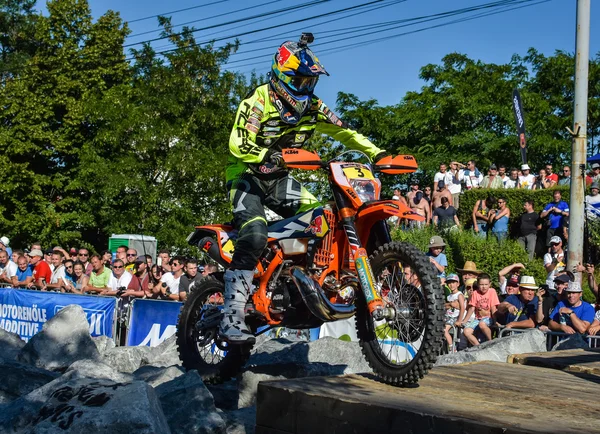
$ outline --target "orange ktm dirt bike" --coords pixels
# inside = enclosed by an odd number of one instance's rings
[[[283,157],[288,168],[326,171],[334,198],[324,206],[269,224],[267,245],[255,269],[254,290],[246,305],[246,324],[257,335],[275,327],[302,329],[319,327],[324,323],[355,317],[356,332],[365,357],[376,375],[387,384],[406,385],[415,383],[428,372],[441,348],[443,331],[443,293],[432,264],[422,252],[410,244],[392,241],[386,220],[390,217],[418,220],[424,219],[398,200],[380,200],[381,183],[374,174],[397,174],[414,172],[418,167],[414,157],[406,155],[384,158],[375,165],[335,161],[323,162],[317,154],[302,149],[283,149]],[[224,380],[236,375],[249,357],[252,344],[230,345],[220,336],[218,327],[222,317],[224,283],[222,273],[214,273],[196,283],[180,313],[177,332],[177,341],[180,357],[185,368],[196,369],[205,380]],[[230,263],[235,242],[236,231],[229,225],[198,226],[188,239],[189,243],[198,246],[224,268]]]

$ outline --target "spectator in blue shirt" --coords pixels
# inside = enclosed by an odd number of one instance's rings
[[[535,279],[531,276],[520,276],[519,287],[520,294],[514,294],[508,295],[504,301],[498,305],[497,314],[496,318],[499,323],[504,325],[508,328],[534,328],[536,315],[538,306],[538,298],[535,293],[539,288],[536,284]]]
[[[569,216],[569,206],[566,202],[562,201],[562,196],[560,191],[556,190],[553,194],[554,201],[546,205],[540,216],[541,219],[548,218],[548,227],[546,241],[546,245],[549,246],[551,237],[556,236],[563,238],[563,227],[565,224],[565,218]]]
[[[32,270],[29,266],[26,256],[20,255],[17,260],[17,270],[16,274],[13,278],[13,286],[16,288],[20,287],[25,288],[33,281],[33,277]]]
[[[430,238],[429,247],[429,251],[425,254],[428,256],[431,263],[434,267],[440,280],[442,285],[445,283],[446,273],[445,275],[445,270],[448,264],[446,255],[442,253],[446,246],[443,240],[440,236],[434,236]]]
[[[594,307],[590,304],[581,300],[582,296],[582,290],[580,282],[570,282],[568,286],[565,290],[567,301],[559,301],[557,305],[551,314],[551,318],[549,322],[549,328],[554,331],[562,332],[567,334],[586,333],[591,324],[594,320],[595,312]]]

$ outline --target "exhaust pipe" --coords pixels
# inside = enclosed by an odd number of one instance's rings
[[[290,274],[299,291],[304,302],[312,314],[323,322],[330,322],[349,318],[353,316],[355,312],[355,306],[343,304],[332,304],[326,297],[319,284],[305,273],[304,269],[295,265],[291,270]]]

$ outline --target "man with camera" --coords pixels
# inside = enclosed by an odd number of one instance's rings
[[[185,258],[182,256],[176,256],[171,258],[169,263],[171,271],[163,274],[159,283],[156,287],[160,293],[158,298],[180,301],[181,299],[179,291],[180,280],[182,275],[185,264]]]
[[[115,296],[121,296],[126,290],[132,279],[132,275],[125,270],[125,264],[123,260],[119,259],[115,259],[113,263],[112,273],[109,279],[108,285],[108,289],[101,292],[100,295]]]

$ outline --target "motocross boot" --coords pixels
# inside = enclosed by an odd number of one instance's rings
[[[245,323],[245,305],[251,291],[254,272],[250,270],[227,270],[224,275],[225,284],[224,305],[223,312],[224,316],[219,327],[220,334],[230,343],[234,344],[255,343],[255,336],[250,332]]]

